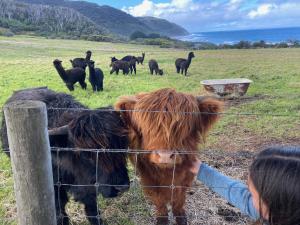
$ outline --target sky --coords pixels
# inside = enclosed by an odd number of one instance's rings
[[[106,4],[120,9],[134,16],[152,16],[166,19],[182,26],[191,32],[216,31],[236,30],[269,28],[286,27],[300,27],[300,0],[214,0],[210,1],[206,0],[87,0],[101,5]]]

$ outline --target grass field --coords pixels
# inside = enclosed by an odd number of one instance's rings
[[[244,99],[227,101],[226,113],[211,134],[204,148],[233,152],[240,151],[257,151],[268,145],[285,144],[300,144],[300,49],[272,49],[195,51],[196,58],[194,59],[190,68],[188,77],[184,77],[175,73],[174,60],[179,57],[186,57],[189,51],[170,49],[164,49],[151,46],[147,46],[63,40],[49,40],[40,38],[23,36],[17,36],[9,38],[0,37],[0,94],[0,107],[15,90],[32,87],[47,86],[54,90],[69,93],[53,67],[52,61],[57,58],[61,59],[65,68],[70,68],[69,59],[76,57],[83,57],[86,50],[92,50],[92,57],[98,67],[101,67],[105,74],[104,93],[93,93],[89,84],[87,91],[82,90],[77,86],[72,94],[81,102],[92,108],[113,104],[119,96],[154,90],[166,87],[171,87],[181,91],[198,95],[206,94],[200,84],[201,80],[209,79],[242,77],[254,80]],[[12,190],[12,175],[9,170],[10,166],[8,158],[0,153],[0,224],[16,224],[7,220],[15,215],[14,197]],[[114,56],[120,58],[128,54],[141,55],[142,51],[146,53],[145,65],[136,67],[138,71],[137,76],[109,75],[109,67],[110,57]],[[100,206],[105,209],[107,221],[112,217],[112,212],[118,213],[120,219],[114,224],[135,224],[125,213],[135,211],[136,203],[131,207],[125,205],[132,203],[130,194],[114,202],[99,200]],[[156,59],[164,70],[166,76],[149,76],[147,61],[152,58]],[[146,217],[150,215],[149,208],[140,199],[138,207],[142,208],[141,213]],[[80,212],[80,206],[69,207],[75,216]],[[80,225],[86,224],[83,219],[78,219]],[[141,192],[138,198],[142,199]],[[248,113],[253,115],[242,115]]]

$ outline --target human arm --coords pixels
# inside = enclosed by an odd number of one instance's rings
[[[215,169],[210,167],[207,165],[198,161],[195,165],[192,171],[193,173],[197,174],[197,179],[213,191],[215,192],[225,199],[231,204],[237,208],[241,210],[242,213],[247,215],[251,218],[255,220],[259,219],[259,214],[254,207],[251,193],[249,191],[246,185],[240,181],[230,178],[224,175]]]

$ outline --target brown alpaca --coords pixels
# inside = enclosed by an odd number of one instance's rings
[[[196,154],[178,154],[184,152],[197,152],[198,144],[203,142],[208,131],[218,118],[218,114],[222,109],[222,103],[214,98],[210,97],[196,97],[192,95],[181,93],[171,89],[163,89],[149,93],[142,93],[134,96],[126,97],[121,97],[115,106],[115,110],[121,110],[121,114],[128,127],[130,145],[130,149],[134,150],[139,149],[149,151],[149,153],[131,154],[130,160],[135,165],[140,176],[145,195],[149,198],[156,207],[157,219],[157,225],[164,225],[168,224],[168,212],[167,205],[171,205],[173,214],[176,219],[177,225],[187,225],[187,220],[184,207],[186,198],[186,193],[187,187],[191,187],[194,176],[189,170],[196,158]],[[176,164],[174,177],[173,179],[174,164]],[[162,187],[153,187],[155,186],[164,186]]]

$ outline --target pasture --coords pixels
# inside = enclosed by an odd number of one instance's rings
[[[63,61],[64,68],[71,68],[70,59],[77,57],[84,57],[87,50],[92,50],[96,67],[100,67],[104,73],[104,92],[94,93],[89,82],[87,90],[83,90],[76,84],[73,94],[80,102],[92,108],[114,104],[119,96],[145,92],[167,87],[171,87],[183,92],[191,93],[197,95],[208,95],[200,85],[200,80],[244,77],[253,80],[246,96],[240,99],[226,101],[226,111],[215,128],[209,135],[207,142],[199,147],[200,157],[211,165],[215,166],[226,174],[239,179],[245,179],[248,165],[255,153],[267,146],[281,144],[300,144],[300,49],[271,49],[194,51],[195,56],[189,69],[187,77],[177,74],[174,62],[179,57],[187,58],[188,50],[166,49],[151,46],[64,40],[52,40],[34,37],[22,36],[9,37],[0,37],[0,107],[15,90],[32,87],[45,86],[56,91],[69,92],[53,67],[52,61],[57,58]],[[191,224],[246,224],[247,220],[225,202],[204,188],[201,184],[195,183],[187,202],[187,209]],[[119,198],[110,200],[99,199],[99,204],[102,211],[102,215],[107,224],[150,224],[152,220],[153,210],[145,200],[138,186],[133,186],[130,191]],[[9,159],[4,154],[0,152],[0,224],[16,224],[13,218],[16,216],[13,188],[12,176]],[[110,75],[110,57],[121,58],[126,55],[141,56],[142,52],[146,53],[144,65],[137,65],[137,75]],[[73,225],[87,225],[82,207],[76,204],[70,204],[67,209],[72,216]],[[147,62],[151,59],[156,59],[164,72],[164,76],[150,76]]]

